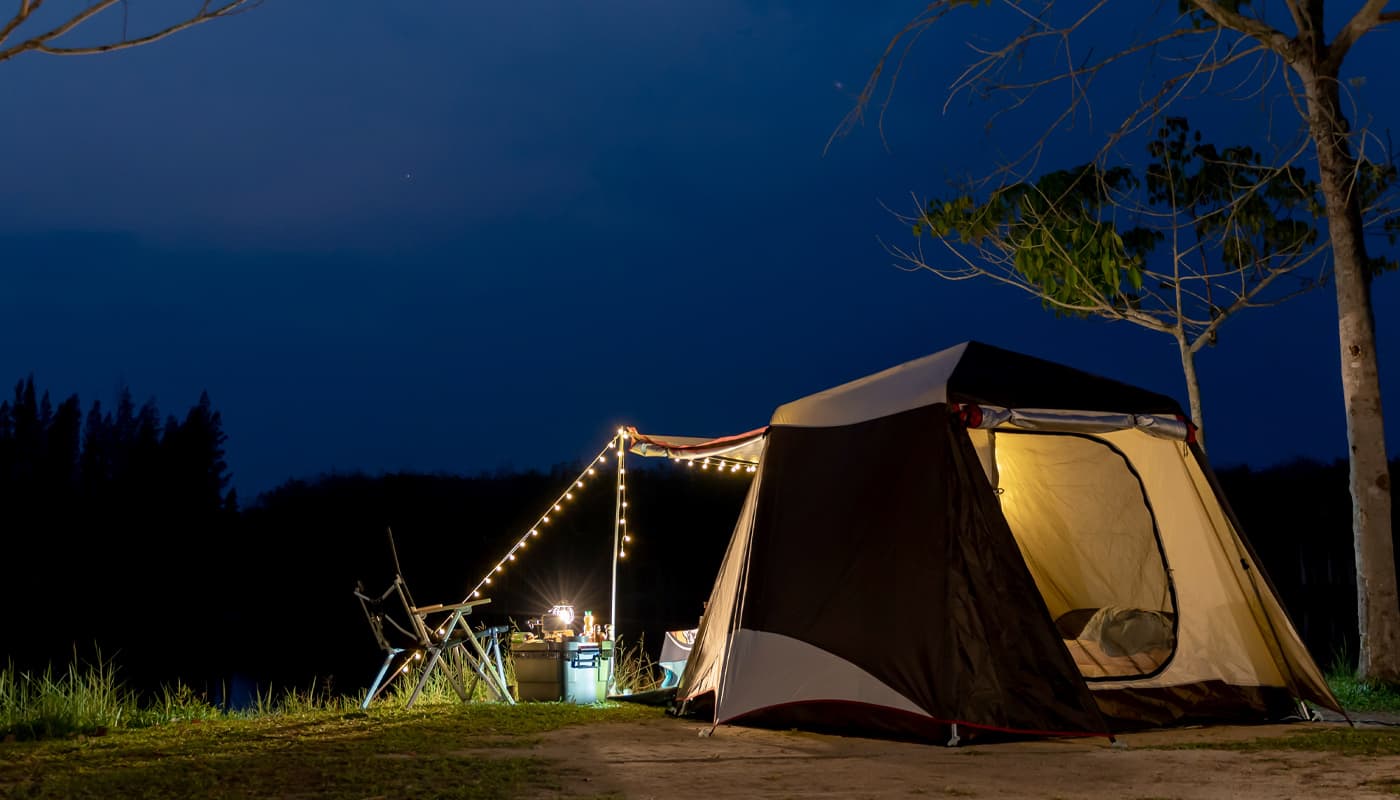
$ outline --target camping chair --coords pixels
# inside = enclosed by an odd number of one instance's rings
[[[484,681],[490,694],[500,702],[514,703],[505,681],[499,639],[505,628],[493,628],[483,632],[481,640],[463,621],[475,606],[491,602],[486,599],[450,605],[415,606],[401,575],[396,575],[390,587],[377,597],[366,594],[361,583],[354,592],[361,605],[376,641],[385,653],[385,658],[361,705],[363,711],[396,677],[409,673],[412,661],[427,658],[427,662],[406,704],[407,709],[413,706],[436,668],[441,667],[451,686],[463,702],[469,702],[478,682]],[[429,615],[448,611],[447,619],[435,628],[428,623]],[[468,666],[474,675],[470,691],[464,686],[463,675]]]
[[[414,613],[425,626],[428,615],[444,611],[448,612],[448,617],[435,631],[436,641],[429,649],[428,662],[408,703],[409,708],[425,685],[435,667],[442,667],[451,684],[463,702],[470,702],[479,682],[484,683],[488,692],[495,700],[509,704],[515,703],[506,683],[499,638],[510,630],[507,626],[498,626],[473,632],[462,620],[475,606],[490,603],[489,598],[475,601],[449,605],[435,605],[414,608]],[[469,667],[473,674],[471,686],[464,688],[464,674]]]

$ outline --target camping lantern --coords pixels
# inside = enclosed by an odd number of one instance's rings
[[[555,604],[547,613],[541,615],[541,634],[544,638],[559,635],[569,636],[573,635],[572,625],[575,618],[574,609],[572,604]]]

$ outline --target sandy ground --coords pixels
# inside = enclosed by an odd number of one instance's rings
[[[1303,730],[1304,725],[1191,728],[1126,735],[1115,748],[1103,740],[1046,740],[976,745],[953,748],[876,740],[723,726],[707,737],[708,728],[695,721],[668,719],[567,729],[548,734],[532,755],[559,763],[566,783],[558,797],[619,793],[635,800],[699,798],[877,798],[930,797],[1148,799],[1179,798],[1395,798],[1400,789],[1400,757],[1368,758],[1293,751],[1239,752],[1204,750],[1153,750],[1153,745],[1262,738]]]

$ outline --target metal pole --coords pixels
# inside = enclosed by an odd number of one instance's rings
[[[610,611],[610,623],[615,657],[618,638],[618,630],[616,610],[617,606],[617,583],[619,554],[621,546],[623,511],[622,505],[625,487],[625,435],[620,428],[614,441],[617,445],[616,468],[616,485],[614,531],[614,538],[612,548],[612,565]]]

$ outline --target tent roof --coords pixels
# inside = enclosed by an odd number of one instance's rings
[[[854,423],[942,402],[974,403],[1013,409],[1044,409],[1174,416],[1182,415],[1181,406],[1169,397],[1062,365],[977,342],[970,341],[785,404],[774,413],[771,424],[821,427]]]
[[[1059,364],[974,341],[969,341],[785,404],[773,413],[770,424],[809,427],[848,425],[940,403],[965,403],[1014,410],[1122,415],[1112,419],[1090,416],[1075,422],[1056,412],[1043,416],[1059,427],[1087,426],[1099,431],[1146,425],[1171,438],[1186,438],[1187,428],[1170,418],[1185,419],[1180,405],[1170,397]],[[627,430],[634,441],[630,451],[639,455],[678,458],[719,457],[745,463],[758,463],[767,427],[732,436],[718,438],[640,434],[634,427]]]

